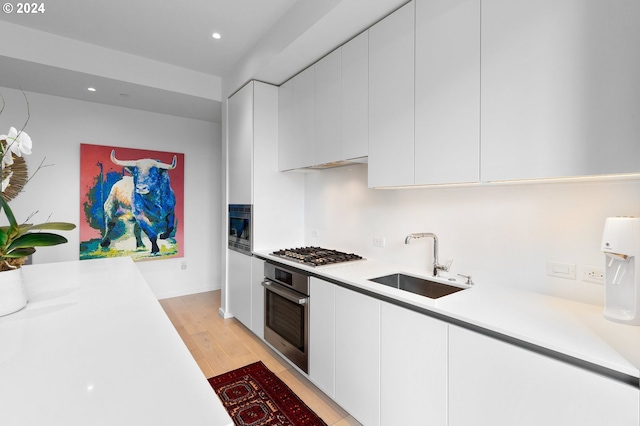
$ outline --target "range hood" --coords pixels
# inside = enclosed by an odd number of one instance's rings
[[[338,161],[315,165],[305,167],[300,170],[322,170],[327,169],[347,166],[357,164],[364,164],[368,163],[368,157],[354,158],[356,159],[344,160]]]

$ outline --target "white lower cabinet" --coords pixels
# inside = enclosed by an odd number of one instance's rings
[[[381,314],[380,403],[380,424],[384,426],[405,425],[447,426],[447,323],[393,304],[381,302]]]
[[[264,290],[262,286],[262,282],[264,278],[264,261],[254,257],[252,258],[251,301],[251,325],[250,327],[253,333],[261,339],[264,339]]]
[[[264,277],[264,261],[254,257],[248,256],[228,249],[228,311],[255,334],[262,339],[264,335],[264,292],[261,284]]]
[[[335,285],[331,283],[312,277],[310,281],[310,292],[309,327],[309,379],[326,394],[335,399]]]
[[[637,386],[632,386],[592,372],[501,341],[481,334],[451,325],[449,329],[449,426],[489,425],[498,426],[535,426],[546,425],[591,426],[613,425],[620,426],[639,426],[640,392]]]
[[[340,287],[335,287],[335,400],[339,404],[357,420],[365,426],[380,426],[380,300]]]
[[[228,306],[227,310],[243,324],[247,327],[251,329],[251,312],[252,270],[251,265],[252,257],[237,252],[232,250],[227,250],[228,254],[228,284],[227,288],[228,294]]]

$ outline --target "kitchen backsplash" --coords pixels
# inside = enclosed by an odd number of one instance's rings
[[[423,269],[428,275],[432,257],[432,242],[416,241],[409,245],[404,244],[405,235],[414,232],[433,232],[439,237],[440,264],[454,258],[451,273],[471,275],[478,285],[500,285],[514,287],[603,306],[603,286],[582,281],[582,269],[586,266],[604,267],[604,257],[599,249],[605,218],[609,216],[640,216],[640,179],[607,181],[572,181],[544,183],[478,185],[474,186],[392,190],[376,190],[367,188],[367,165],[355,165],[307,174],[305,178],[305,243],[354,252],[363,256]],[[576,280],[569,280],[547,276],[546,269],[547,261],[576,264]],[[373,238],[384,238],[385,247],[374,247]]]

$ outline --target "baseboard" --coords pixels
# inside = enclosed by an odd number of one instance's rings
[[[233,315],[223,310],[221,306],[218,311],[218,313],[221,318],[226,319],[233,318]]]

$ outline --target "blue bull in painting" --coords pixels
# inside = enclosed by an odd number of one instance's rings
[[[124,160],[118,160],[115,155],[115,150],[111,151],[111,161],[115,164],[123,167],[130,171],[133,176],[123,176],[121,180],[114,184],[104,205],[104,211],[106,222],[105,234],[100,244],[103,248],[107,248],[111,243],[111,233],[119,220],[130,220],[133,224],[133,228],[137,249],[143,249],[144,245],[141,238],[141,229],[147,235],[151,244],[151,254],[158,254],[159,250],[157,239],[165,239],[170,237],[175,227],[175,212],[176,198],[170,184],[170,179],[168,171],[174,169],[177,164],[177,156],[173,157],[172,164],[166,164],[154,159]]]

